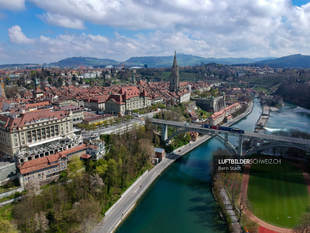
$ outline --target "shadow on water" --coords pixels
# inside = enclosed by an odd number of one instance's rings
[[[226,232],[228,232],[227,226],[225,221],[220,217],[219,212],[219,207],[215,201],[212,194],[211,187],[211,182],[194,182],[191,186],[191,190],[195,192],[194,197],[189,198],[190,204],[188,210],[194,214],[197,218],[196,223],[210,230],[211,228],[213,232],[223,232],[223,229],[226,229]]]
[[[190,158],[190,169],[195,171],[195,173],[192,173],[187,170],[183,172],[179,170],[178,174],[174,174],[169,177],[169,181],[183,185],[187,186],[191,191],[193,193],[189,199],[189,205],[187,209],[193,215],[196,217],[195,223],[203,227],[208,233],[211,229],[211,232],[228,232],[227,225],[225,221],[220,217],[218,204],[216,203],[212,194],[211,185],[211,181],[210,170],[211,160],[197,159]],[[177,162],[181,165],[188,165],[188,158],[182,158]]]

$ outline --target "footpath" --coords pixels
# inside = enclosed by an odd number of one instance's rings
[[[136,204],[145,192],[158,177],[176,160],[202,144],[213,137],[206,135],[201,136],[195,141],[178,148],[171,153],[166,156],[162,161],[150,170],[146,172],[132,184],[116,203],[106,212],[104,217],[102,221],[92,230],[92,233],[110,233],[114,232],[121,223],[128,215],[134,208]],[[222,125],[229,126],[234,124],[242,119],[252,112],[253,106],[253,102],[250,103],[246,111],[230,121]]]

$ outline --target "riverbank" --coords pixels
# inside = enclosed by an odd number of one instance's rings
[[[262,108],[262,112],[257,122],[256,121],[255,129],[254,131],[258,133],[264,133],[265,129],[264,128],[266,125],[269,119],[271,108],[271,107],[267,105],[263,105]]]
[[[92,233],[110,233],[114,232],[121,223],[130,213],[134,208],[136,204],[145,192],[158,177],[176,160],[182,156],[188,153],[213,137],[207,135],[203,135],[195,141],[176,149],[165,158],[157,165],[145,174],[141,179],[139,178],[128,190],[130,189],[130,191],[123,194],[120,200],[115,203],[107,212],[105,216],[101,222],[93,229]],[[251,102],[245,112],[233,119],[229,122],[224,124],[225,126],[229,126],[239,121],[245,117],[252,112],[253,106],[253,102]]]
[[[229,230],[234,233],[238,233],[242,232],[242,229],[239,220],[238,213],[235,212],[234,204],[231,201],[227,192],[224,187],[217,187],[216,182],[218,178],[219,180],[218,176],[215,176],[213,182],[212,192],[215,199],[219,204],[222,213],[225,217],[226,221],[227,222],[229,226]],[[248,107],[244,114],[248,115],[252,112],[254,103],[252,102],[251,102]],[[231,122],[224,126],[230,126],[238,122],[237,118],[235,121]],[[239,116],[239,120],[243,119],[245,117],[241,115]],[[235,176],[234,179],[239,180]],[[261,115],[262,116],[263,112]]]

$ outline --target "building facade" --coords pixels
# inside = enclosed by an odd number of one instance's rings
[[[19,170],[20,174],[19,175],[19,179],[21,186],[26,186],[30,184],[36,184],[40,185],[49,182],[58,178],[61,172],[67,169],[67,160],[66,156],[59,153],[51,155],[26,162],[25,163],[18,165]]]
[[[119,94],[115,94],[110,96],[110,98],[106,103],[106,112],[108,113],[124,115],[127,111],[127,113],[135,110],[144,108],[152,105],[152,100],[149,96],[148,98],[146,91],[143,90],[142,92],[135,86],[128,86],[126,87],[122,87]]]
[[[72,113],[67,111],[54,111],[50,109],[43,109],[35,111],[26,112],[19,114],[0,115],[0,150],[1,154],[10,157],[20,163],[44,157],[73,147],[82,143],[82,137],[73,133],[73,126]]]
[[[240,103],[235,103],[217,112],[213,113],[209,119],[209,122],[210,124],[215,126],[219,124],[224,121],[225,117],[228,120],[232,119],[231,113],[232,114],[239,110],[241,107]]]

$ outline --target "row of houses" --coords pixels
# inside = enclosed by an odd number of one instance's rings
[[[219,124],[224,121],[224,119],[228,120],[232,119],[232,114],[239,110],[241,108],[241,104],[238,102],[228,106],[217,112],[214,112],[209,119],[209,123],[214,126]]]

